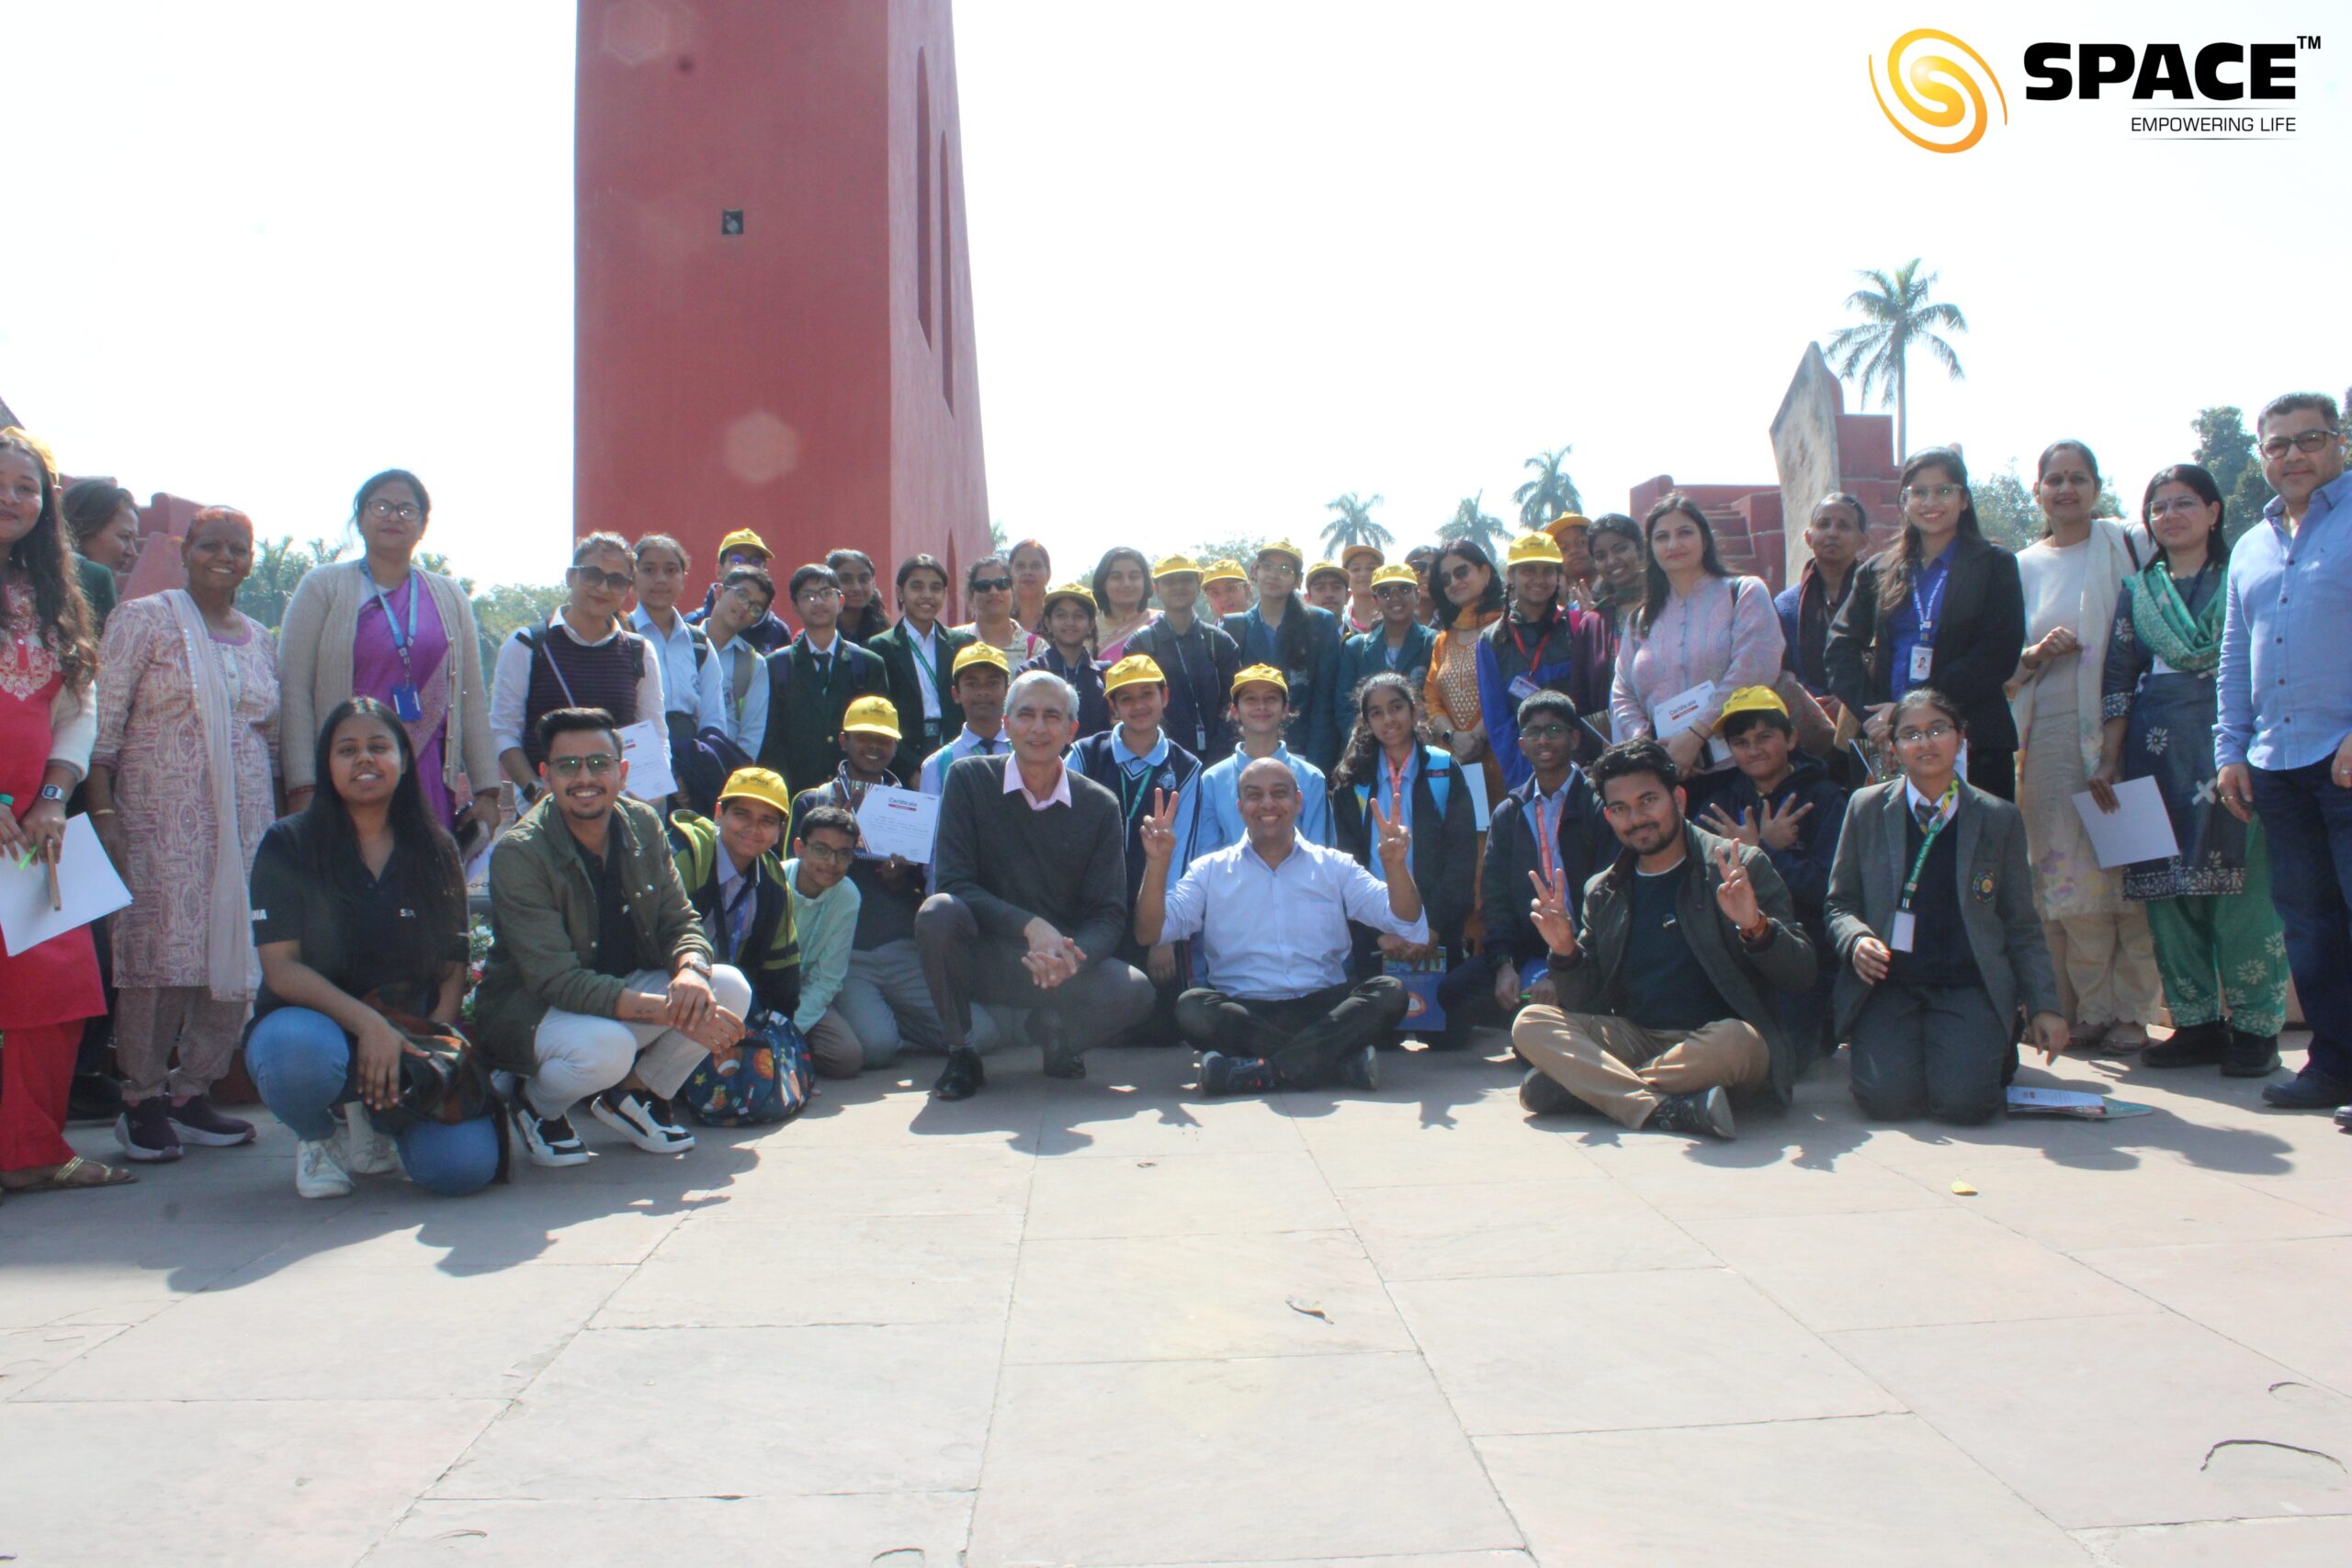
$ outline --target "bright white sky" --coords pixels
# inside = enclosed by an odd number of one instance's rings
[[[1854,269],[1926,256],[1974,329],[1957,340],[1965,382],[1914,361],[1913,443],[1956,439],[1987,469],[2067,434],[2091,442],[2129,502],[2154,467],[2185,457],[2197,408],[2352,381],[2352,337],[2335,303],[2352,220],[2342,198],[2351,32],[2301,59],[2293,141],[2150,144],[2127,134],[2128,103],[2029,104],[2019,58],[2035,39],[2290,40],[2326,8],[2278,5],[1958,6],[1906,16],[1872,4],[1797,8],[1200,0],[1177,8],[1038,0],[964,0],[956,11],[966,172],[991,511],[1076,560],[1122,538],[1155,546],[1248,530],[1312,536],[1340,491],[1378,492],[1400,537],[1425,536],[1471,491],[1506,519],[1525,455],[1565,443],[1589,511],[1617,508],[1642,478],[1771,482],[1767,425],[1805,343],[1840,326]],[[76,2],[12,9],[10,133],[23,187],[0,280],[0,393],[75,469],[248,508],[267,533],[333,534],[360,477],[396,462],[423,472],[437,500],[433,542],[481,580],[548,579],[569,530],[572,7],[562,0],[408,0],[399,6]],[[1999,72],[2010,115],[1969,152],[1939,157],[1901,141],[1870,96],[1866,61],[1915,22],[1951,28]],[[2251,238],[2274,222],[2290,237],[2279,258],[2255,263]]]

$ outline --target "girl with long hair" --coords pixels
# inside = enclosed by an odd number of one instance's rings
[[[1114,663],[1125,654],[1130,637],[1158,618],[1150,608],[1153,582],[1150,561],[1137,549],[1123,546],[1111,547],[1102,558],[1092,576],[1092,591],[1100,612],[1094,657],[1105,665]]]
[[[1447,543],[1430,563],[1430,580],[1444,604],[1424,683],[1426,727],[1430,740],[1444,746],[1458,763],[1483,765],[1488,800],[1498,800],[1504,792],[1503,776],[1487,740],[1477,677],[1476,652],[1480,633],[1504,616],[1505,590],[1492,560],[1477,543],[1464,539]]]
[[[402,1058],[412,1051],[390,1012],[455,1026],[465,997],[468,962],[466,887],[455,843],[427,805],[407,726],[389,705],[365,696],[342,702],[326,716],[312,752],[317,788],[304,810],[272,826],[256,852],[251,884],[254,937],[264,975],[246,1042],[247,1062],[266,1104],[297,1136],[296,1187],[306,1199],[348,1195],[354,1176],[403,1169],[419,1184],[448,1195],[474,1190],[491,1181],[500,1163],[498,1121],[489,1115],[453,1124],[424,1120],[390,1140],[377,1132],[367,1111],[390,1110],[401,1100]]]
[[[75,481],[63,491],[62,513],[74,555],[77,575],[91,611],[92,636],[98,636],[119,598],[120,581],[136,558],[141,521],[132,493],[107,478],[86,478]]]
[[[1253,563],[1257,601],[1245,612],[1226,617],[1223,628],[1238,641],[1243,666],[1264,664],[1283,671],[1288,682],[1287,699],[1294,716],[1289,741],[1302,756],[1328,773],[1340,751],[1339,728],[1330,695],[1340,651],[1339,621],[1329,611],[1308,604],[1297,589],[1306,562],[1295,544],[1278,539],[1261,548]]]
[[[1383,670],[1363,679],[1353,694],[1353,723],[1344,752],[1330,778],[1335,844],[1369,869],[1374,865],[1374,802],[1391,821],[1403,820],[1412,832],[1411,870],[1429,920],[1430,942],[1417,944],[1358,929],[1355,973],[1360,980],[1379,973],[1387,960],[1414,965],[1441,958],[1447,970],[1463,960],[1464,927],[1474,904],[1478,852],[1474,806],[1458,765],[1449,752],[1419,741],[1414,688],[1405,675]],[[1447,1044],[1463,1043],[1462,1032],[1451,1032]]]

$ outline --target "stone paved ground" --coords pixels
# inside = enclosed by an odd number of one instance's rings
[[[282,1131],[252,1150],[198,1154],[124,1192],[12,1201],[0,1209],[0,1551],[22,1564],[538,1567],[675,1561],[921,1568],[1206,1563],[1435,1568],[1611,1564],[2316,1565],[2352,1562],[2352,1145],[2322,1117],[2261,1111],[2252,1086],[2075,1059],[2056,1077],[2154,1103],[2155,1115],[2111,1125],[2023,1122],[1958,1134],[1865,1128],[1837,1081],[1808,1082],[1793,1115],[1726,1146],[1522,1118],[1503,1062],[1391,1055],[1379,1096],[1200,1103],[1179,1053],[1099,1052],[1087,1085],[1046,1083],[1020,1052],[979,1100],[948,1108],[871,1076],[767,1135],[707,1134],[695,1155],[657,1161],[583,1123],[599,1160],[455,1203],[374,1179],[350,1202],[297,1201]]]

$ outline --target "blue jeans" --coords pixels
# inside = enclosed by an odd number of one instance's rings
[[[2279,772],[2250,768],[2255,807],[2269,840],[2273,902],[2283,925],[2288,956],[2302,1013],[2312,1032],[2304,1075],[2352,1081],[2352,791],[2336,786],[2331,779],[2329,759]]]
[[[313,1010],[283,1006],[255,1023],[244,1046],[248,1071],[269,1111],[304,1141],[319,1141],[332,1136],[336,1127],[334,1107],[357,1100],[352,1039],[334,1021]],[[478,1190],[493,1180],[498,1161],[498,1133],[490,1117],[452,1124],[423,1122],[399,1134],[396,1140],[404,1169],[414,1183],[444,1196],[459,1196]]]

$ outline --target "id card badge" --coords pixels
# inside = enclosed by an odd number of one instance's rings
[[[1530,675],[1524,673],[1510,681],[1508,690],[1510,696],[1522,702],[1542,689]]]
[[[1908,911],[1899,911],[1894,914],[1892,932],[1887,944],[1891,951],[1908,953],[1913,950],[1916,915]]]
[[[404,682],[393,686],[391,693],[391,704],[398,717],[404,723],[414,723],[422,721],[423,712],[418,692],[413,684]]]
[[[1909,679],[1916,682],[1925,682],[1931,678],[1933,649],[1931,645],[1918,644],[1911,651],[1909,665]]]

